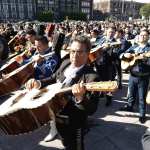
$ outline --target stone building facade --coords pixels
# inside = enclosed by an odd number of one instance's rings
[[[95,3],[94,4],[94,10],[99,10],[103,13],[109,13],[107,14],[113,18],[113,19],[120,20],[128,20],[129,17],[133,17],[131,18],[136,19],[140,17],[139,12],[140,9],[143,5],[143,3],[139,3],[132,0],[128,1],[124,0],[100,0]]]
[[[0,0],[0,21],[13,21],[28,20],[32,20],[36,18],[36,14],[41,11],[47,10],[51,10],[57,16],[61,14],[63,12],[81,12],[86,13],[86,14],[88,18],[92,18],[93,4],[93,0]]]

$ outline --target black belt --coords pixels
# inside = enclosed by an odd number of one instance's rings
[[[150,73],[135,73],[131,72],[131,75],[137,77],[146,77],[150,76]]]

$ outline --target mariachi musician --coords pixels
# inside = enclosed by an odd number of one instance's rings
[[[7,41],[8,43],[10,41],[12,37],[14,37],[17,33],[18,32],[14,31],[13,25],[8,23],[5,30],[2,35],[3,37],[4,35],[4,37]]]
[[[44,80],[46,78],[51,76],[58,68],[61,62],[60,57],[57,53],[56,49],[60,51],[63,41],[62,35],[59,36],[59,37],[53,46],[54,47],[49,47],[48,44],[48,39],[44,36],[37,36],[35,40],[35,46],[37,50],[37,52],[35,52],[35,56],[33,55],[32,59],[36,62],[34,66],[34,78],[37,80]],[[52,140],[57,133],[56,126],[55,128],[55,123],[54,119],[56,118],[52,118],[52,121],[50,123],[51,129],[49,134],[44,140],[44,141],[48,141]],[[44,58],[44,55],[49,54],[51,53],[51,56]],[[24,60],[25,63],[28,63],[26,62],[31,60],[30,59],[28,60]]]
[[[113,48],[109,47],[110,46],[106,43],[111,43],[116,42],[115,37],[114,39],[115,29],[114,27],[109,27],[107,30],[106,36],[104,36],[99,40],[99,44],[97,44],[103,46],[103,47],[98,53],[97,59],[95,63],[95,66],[97,71],[99,75],[101,80],[103,81],[107,81],[111,80],[110,81],[114,80],[115,76],[115,74],[113,62],[113,55],[112,57]],[[106,96],[106,106],[109,106],[111,104],[112,100],[112,95],[111,93],[107,93]]]
[[[61,61],[59,56],[54,52],[53,53],[52,48],[49,48],[48,43],[48,39],[44,36],[37,36],[35,40],[35,44],[37,51],[36,53],[35,51],[35,56],[33,55],[32,59],[36,62],[34,66],[34,78],[37,80],[44,80],[44,79],[49,77],[52,76],[53,72],[54,74],[55,72],[59,66]],[[44,140],[44,141],[48,141],[52,140],[57,133],[57,131],[55,125],[55,119],[52,115],[52,120],[50,122],[51,129],[49,134]],[[49,54],[51,53],[52,55],[47,58],[44,58],[44,55]],[[31,61],[29,58],[28,60],[24,60],[24,63],[27,63],[27,61]],[[32,81],[32,80],[33,79],[29,80]]]
[[[49,48],[47,43],[48,41],[46,37],[37,37],[36,42],[35,40],[36,45],[34,46],[36,50],[36,52],[33,56],[32,53],[29,55],[27,54],[26,56],[26,51],[12,59],[12,62],[9,63],[8,66],[4,66],[1,71],[2,75],[3,78],[10,82],[14,82],[16,84],[12,84],[14,85],[13,88],[8,88],[8,85],[6,84],[4,79],[0,86],[4,85],[7,89],[7,91],[5,90],[1,90],[0,94],[4,94],[12,91],[17,89],[32,76],[33,77],[34,75],[36,79],[46,78],[46,77],[51,75],[58,67],[61,61],[59,56],[54,52],[55,50],[55,48]],[[8,74],[13,71],[13,74],[10,74],[10,76],[5,76],[5,74]],[[19,77],[20,78],[20,82],[19,82],[15,80]],[[58,49],[59,47],[60,49],[60,44],[56,44]],[[29,72],[28,71],[28,70],[33,70]],[[24,72],[23,74],[21,73]],[[23,78],[21,77],[24,76]],[[17,87],[16,85],[17,82]],[[45,56],[46,54],[46,58]],[[35,64],[34,62],[35,60]]]
[[[36,34],[35,30],[31,29],[28,29],[26,32],[26,37],[27,41],[25,46],[25,50],[26,50],[30,53],[31,57],[35,52],[35,48],[34,50],[35,44],[35,43],[37,32]]]
[[[143,53],[147,53],[150,52],[150,46],[148,42],[149,38],[149,34],[148,30],[142,30],[140,33],[139,38],[139,42],[138,44],[131,47],[124,53],[120,56],[123,60],[128,59],[136,58],[135,56],[137,55],[139,59],[137,61],[136,60],[134,65],[130,67],[130,73],[128,89],[128,104],[121,108],[120,110],[127,111],[133,111],[133,107],[136,100],[136,98],[139,102],[139,111],[140,115],[139,116],[139,120],[141,123],[145,123],[146,119],[146,115],[145,117],[146,111],[146,97],[148,90],[149,81],[150,73],[150,58],[146,57],[145,57]]]
[[[18,36],[19,40],[17,45],[16,45],[14,49],[19,52],[19,51],[24,53],[20,54],[22,55],[22,54],[24,55],[24,59],[28,59],[29,58],[34,54],[36,49],[35,50],[35,45],[36,33],[33,29],[29,29],[26,31],[22,31],[18,32]]]
[[[126,35],[124,35],[126,40],[131,40],[135,38],[135,37],[132,33],[130,26],[127,26],[124,30],[125,34]]]
[[[16,36],[17,32],[13,30],[15,29],[13,28],[12,24],[7,24],[6,30],[2,33],[2,35],[6,40],[8,42],[14,37]],[[15,51],[14,50],[14,43],[9,44],[11,45],[8,44],[11,52]]]
[[[61,117],[62,121],[57,122],[57,118],[56,121],[56,125],[59,132],[62,138],[63,143],[66,149],[67,150],[84,150],[84,130],[87,117],[89,115],[93,114],[96,110],[98,103],[98,98],[96,93],[94,92],[87,92],[84,86],[83,87],[83,83],[96,81],[98,80],[98,76],[88,64],[87,65],[89,52],[91,48],[91,44],[88,38],[84,36],[77,36],[74,40],[71,45],[70,52],[70,60],[68,59],[64,60],[58,70],[50,77],[46,79],[42,80],[38,80],[38,81],[33,79],[28,81],[26,84],[26,88],[30,89],[41,86],[42,87],[55,82],[59,82],[62,83],[63,87],[71,86],[73,85],[71,93],[64,94],[63,97],[64,96],[66,100],[62,109],[59,114],[59,120]]]
[[[26,41],[24,45],[19,45],[23,42],[21,41],[20,41],[21,43],[17,43],[20,48],[22,47],[22,50],[26,50],[24,51],[20,54],[18,56],[18,52],[17,54],[10,55],[10,56],[7,60],[7,64],[6,61],[2,64],[3,66],[0,71],[1,71],[2,74],[5,79],[5,77],[6,74],[8,74],[13,71],[14,71],[14,76],[18,74],[20,72],[21,74],[21,71],[26,70],[28,70],[23,67],[19,69],[21,70],[18,72],[17,70],[15,73],[15,70],[25,64],[21,62],[25,62],[26,59],[28,63],[30,59],[31,58],[35,51],[35,44],[34,46],[34,50],[31,50],[33,46],[33,43],[32,45],[28,43],[32,43],[29,40],[31,40],[35,42],[35,38],[36,32],[34,31],[27,31],[27,32],[28,39],[27,44]],[[0,50],[3,46],[4,50],[4,52],[2,57],[4,57],[1,59],[7,59],[5,58],[9,56],[8,55],[9,51],[8,46],[5,40],[6,39],[4,39],[0,37],[0,42],[2,39],[2,41],[4,45],[3,44],[2,47],[0,43]],[[24,36],[25,38],[25,32],[23,31],[19,31],[17,35],[16,34],[16,38],[20,38],[20,36]],[[31,38],[31,34],[34,34],[34,39],[33,36]],[[27,69],[28,67],[29,66],[33,66],[31,65],[27,65]],[[9,75],[9,79],[7,78],[9,80],[12,76],[10,76]],[[23,84],[21,83],[21,81],[19,85]],[[7,77],[8,77],[7,75],[6,78]],[[16,76],[15,78],[17,78]],[[22,80],[24,80],[23,78]],[[15,85],[14,87],[16,87]]]
[[[25,39],[26,37],[26,42],[22,49],[24,49],[24,51],[23,55],[24,59],[28,59],[32,57],[36,51],[35,45],[35,41],[38,34],[39,35],[39,33],[37,33],[34,29],[31,28],[27,29],[25,33],[26,33]]]
[[[99,40],[101,39],[101,35],[98,35],[101,33],[96,29],[94,29],[90,31],[91,39],[90,40],[92,44],[92,48],[93,48],[99,44]]]
[[[123,53],[128,49],[130,48],[131,44],[131,43],[127,41],[124,37],[124,33],[122,29],[117,29],[114,37],[115,38],[117,42],[121,42],[121,46],[118,48],[114,48],[113,53],[113,58],[115,63],[114,64],[117,76],[119,90],[120,89],[122,88],[122,73],[121,64],[121,60],[119,56]]]
[[[30,57],[34,54],[35,50],[35,49],[31,47],[35,47],[34,46],[36,35],[37,33],[32,29],[31,28],[29,29],[25,30],[27,31],[23,30],[23,29],[18,32],[8,43],[9,47],[11,47],[11,51],[14,51],[18,53],[19,54],[25,51],[24,56],[29,57]]]
[[[37,62],[34,65],[34,75],[35,79],[39,80],[42,79],[46,78],[50,76],[54,73],[59,66],[60,64],[60,59],[54,52],[53,53],[51,48],[49,48],[48,43],[48,39],[44,36],[37,36],[35,40],[35,43],[36,51],[34,55],[31,55],[33,56],[29,59],[25,59],[21,61],[23,61],[22,64],[25,64],[33,60],[33,61]],[[51,55],[45,58],[44,59],[44,55],[48,54],[51,53]]]

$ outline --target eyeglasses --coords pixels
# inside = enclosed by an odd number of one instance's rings
[[[70,50],[70,54],[75,55],[75,54],[78,55],[78,56],[84,54],[82,53],[87,53],[84,51],[82,51]]]

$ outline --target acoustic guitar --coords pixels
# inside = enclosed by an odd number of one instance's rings
[[[124,70],[128,70],[134,66],[135,64],[136,66],[137,61],[140,60],[147,58],[149,58],[150,56],[150,51],[148,52],[147,52],[140,54],[142,53],[138,54],[132,54],[132,57],[130,58],[123,58],[121,62],[121,68]]]
[[[59,95],[62,94],[66,92],[71,91],[72,87],[70,87],[62,88],[62,84],[61,83],[57,83],[47,86],[47,87],[40,90],[38,89],[34,89],[30,91],[25,90],[21,92],[17,92],[17,94],[13,96],[6,101],[1,105],[0,106],[0,129],[6,134],[18,135],[19,134],[27,133],[36,129],[42,126],[50,121],[53,114],[57,114],[61,110],[62,110],[67,103],[67,99],[64,99],[63,95]],[[114,92],[118,89],[117,82],[115,81],[108,81],[104,82],[99,82],[85,83],[85,88],[89,91],[97,91]]]

